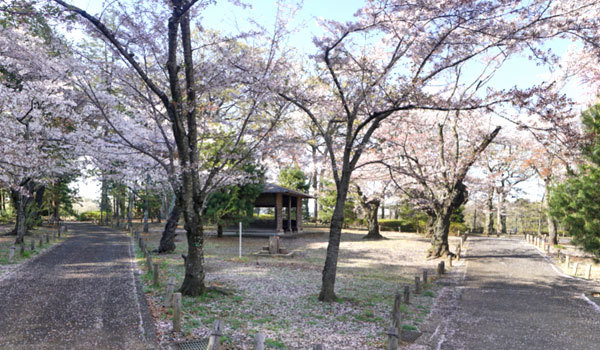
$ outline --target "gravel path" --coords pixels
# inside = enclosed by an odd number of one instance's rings
[[[531,245],[516,239],[470,237],[467,256],[464,267],[457,272],[458,285],[447,288],[434,312],[438,314],[437,326],[424,335],[420,345],[412,349],[545,349],[598,349],[600,342],[600,308],[584,297],[583,293],[598,287],[586,281],[571,278],[562,274]]]
[[[142,294],[133,263],[129,237],[91,224],[70,224],[70,238],[45,254],[26,263],[0,281],[0,349],[148,349],[154,347],[154,331],[146,302]]]

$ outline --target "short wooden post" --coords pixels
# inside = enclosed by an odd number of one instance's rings
[[[266,337],[264,333],[260,332],[259,332],[255,335],[254,340],[254,350],[265,350],[265,344],[264,346],[265,339]]]
[[[445,272],[445,265],[444,261],[440,261],[437,267],[437,274],[439,275],[443,275]]]
[[[421,292],[421,287],[420,278],[419,276],[415,276],[415,294],[420,294]]]
[[[461,241],[463,245],[464,245],[464,244],[466,241],[468,237],[469,236],[465,233],[461,238]]]
[[[49,244],[50,243],[49,234],[50,233],[46,233],[46,237],[45,235],[46,239],[46,243]]]
[[[565,255],[565,268],[567,269],[567,273],[570,265],[570,257],[569,255]]]
[[[25,244],[23,241],[20,245],[20,255],[23,256],[25,252]]]
[[[138,240],[138,246],[141,248],[143,245],[143,241],[142,237],[139,237]]]
[[[64,224],[64,231],[65,233],[68,232],[68,225],[66,224]]]
[[[43,246],[43,238],[40,238],[39,241],[39,248],[41,249]]]
[[[460,260],[461,250],[461,246],[459,246],[461,245],[457,246],[456,253],[456,260],[458,261]]]
[[[576,261],[573,265],[573,275],[576,276],[577,274],[578,267],[579,263],[577,262]]]
[[[409,286],[405,286],[404,289],[404,302],[405,304],[409,304],[410,302],[410,290]]]
[[[138,241],[140,238],[140,234],[139,230],[136,229],[135,232],[135,236]]]
[[[35,249],[35,241],[32,239],[30,243],[30,247],[33,252]]]
[[[181,293],[175,293],[173,296],[173,305],[174,309],[173,318],[173,331],[176,332],[180,332],[181,330],[181,318],[182,314],[181,305]]]
[[[591,279],[591,274],[592,266],[590,263],[588,266],[587,264],[586,275],[586,279]]]
[[[16,248],[14,245],[10,247],[9,256],[9,262],[12,262],[13,261]]]
[[[447,258],[448,260],[448,267],[452,267],[453,266],[452,263],[452,256],[450,253]]]
[[[398,291],[395,296],[393,308],[392,313],[392,326],[393,326],[397,328],[401,327],[401,314],[400,309],[402,301],[402,296],[400,292]]]
[[[325,350],[324,345],[322,344],[313,344],[313,345],[312,349],[315,350]]]
[[[395,327],[390,327],[387,332],[388,338],[388,350],[397,350],[398,348],[398,337],[399,339],[398,329]]]
[[[153,265],[153,283],[155,287],[159,285],[159,267],[157,263],[156,263],[154,264]]]
[[[548,243],[546,246],[546,252],[549,256],[550,252],[550,246]]]
[[[152,259],[150,255],[147,255],[146,258],[146,264],[147,270],[148,272],[152,271]]]
[[[207,350],[219,350],[220,348],[220,339],[222,335],[221,326],[221,321],[216,319],[213,325],[213,330],[209,338],[209,342],[207,348]]]
[[[175,282],[175,278],[173,277],[169,277],[168,281],[166,294],[164,302],[164,306],[167,307],[171,307],[172,305],[173,294],[174,290]]]
[[[428,282],[428,272],[427,270],[423,270],[422,274],[423,278],[423,284],[427,284]]]

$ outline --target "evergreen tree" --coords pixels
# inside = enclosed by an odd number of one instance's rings
[[[586,136],[581,149],[585,163],[580,166],[577,174],[573,174],[564,182],[553,187],[549,198],[550,214],[566,225],[573,236],[573,243],[582,246],[584,250],[592,253],[600,258],[600,203],[598,199],[600,195],[600,105],[595,105],[582,114],[582,122]]]
[[[309,191],[310,186],[310,182],[308,177],[297,165],[293,165],[295,166],[283,168],[280,172],[278,176],[278,181],[281,186],[298,191],[306,193]],[[309,217],[308,200],[303,198],[302,203],[303,211],[303,217],[308,220]]]

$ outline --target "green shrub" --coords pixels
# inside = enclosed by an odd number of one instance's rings
[[[399,226],[402,232],[417,232],[417,228],[419,228],[419,231],[423,231],[425,223],[421,224],[419,220],[412,218],[407,219],[379,219],[380,230],[385,231],[398,231]]]
[[[87,212],[79,213],[77,219],[80,221],[85,221],[100,220],[101,216],[101,215],[100,211],[85,211]]]
[[[255,220],[273,220],[275,219],[275,215],[273,214],[259,214],[257,217],[256,215],[252,218]]]
[[[467,227],[466,224],[462,223],[455,222],[451,222],[450,227],[450,232],[453,233],[463,232],[467,231]]]

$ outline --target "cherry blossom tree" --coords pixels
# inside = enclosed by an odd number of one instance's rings
[[[388,157],[382,158],[381,163],[387,166],[398,190],[402,191],[430,216],[428,228],[431,232],[431,247],[427,256],[439,257],[449,254],[448,237],[451,217],[457,209],[467,201],[468,195],[466,182],[468,173],[484,151],[500,131],[500,127],[491,128],[485,125],[474,128],[474,122],[483,118],[478,112],[441,112],[439,113],[414,113],[397,119],[391,118],[390,122],[407,131],[391,136],[381,132],[381,139],[385,144],[382,151]]]
[[[41,20],[37,17],[29,21],[19,21],[18,26],[4,18],[8,22],[0,27],[0,117],[1,124],[0,135],[0,185],[11,189],[17,213],[16,226],[14,231],[17,236],[16,243],[22,243],[31,217],[36,215],[37,208],[41,206],[44,184],[63,174],[73,173],[77,167],[76,157],[77,153],[75,137],[72,131],[75,120],[70,112],[74,103],[72,90],[68,83],[68,78],[72,61],[65,46],[46,28],[43,36],[33,28],[33,22]]]
[[[173,136],[178,165],[176,175],[181,191],[179,200],[187,231],[188,252],[185,264],[185,277],[180,290],[185,295],[200,295],[205,291],[204,274],[204,225],[203,208],[211,192],[224,185],[243,180],[239,167],[257,147],[272,128],[285,107],[282,103],[272,103],[264,86],[277,62],[272,46],[257,47],[259,39],[245,46],[238,43],[246,37],[226,38],[208,33],[193,33],[192,29],[200,28],[195,21],[198,12],[212,1],[174,0],[158,4],[135,1],[125,6],[113,6],[108,10],[115,13],[117,24],[109,28],[102,19],[62,0],[53,0],[69,13],[76,14],[88,28],[89,33],[102,39],[120,60],[130,78],[142,81],[153,99],[147,104],[155,105],[167,118]]]
[[[500,64],[514,53],[531,49],[537,57],[545,58],[544,52],[536,48],[535,43],[554,36],[585,29],[587,35],[593,32],[587,29],[596,25],[593,13],[597,12],[596,2],[535,0],[526,3],[519,1],[425,1],[413,2],[372,0],[359,12],[357,20],[348,23],[328,22],[323,23],[329,34],[315,40],[318,50],[314,57],[314,67],[305,70],[315,72],[309,77],[303,77],[299,74],[280,79],[288,85],[278,89],[279,94],[306,114],[313,122],[327,145],[338,196],[330,229],[330,234],[319,299],[323,301],[335,300],[334,286],[343,218],[343,210],[352,174],[373,134],[387,118],[394,114],[415,110],[469,110],[489,107],[502,100],[523,101],[532,91],[525,93],[516,89],[505,91],[482,90],[468,99],[447,98],[454,86],[446,73],[460,65],[476,61]]]
[[[496,212],[496,233],[501,234],[506,234],[506,221],[505,204],[508,197],[516,188],[516,186],[532,177],[534,173],[528,165],[528,161],[531,156],[531,140],[526,133],[515,131],[505,133],[513,137],[504,136],[497,139],[487,150],[484,157],[484,168],[487,174],[486,183],[488,183],[487,200],[487,211],[485,233],[490,234],[492,230],[492,207],[493,195],[495,192],[497,201]]]

